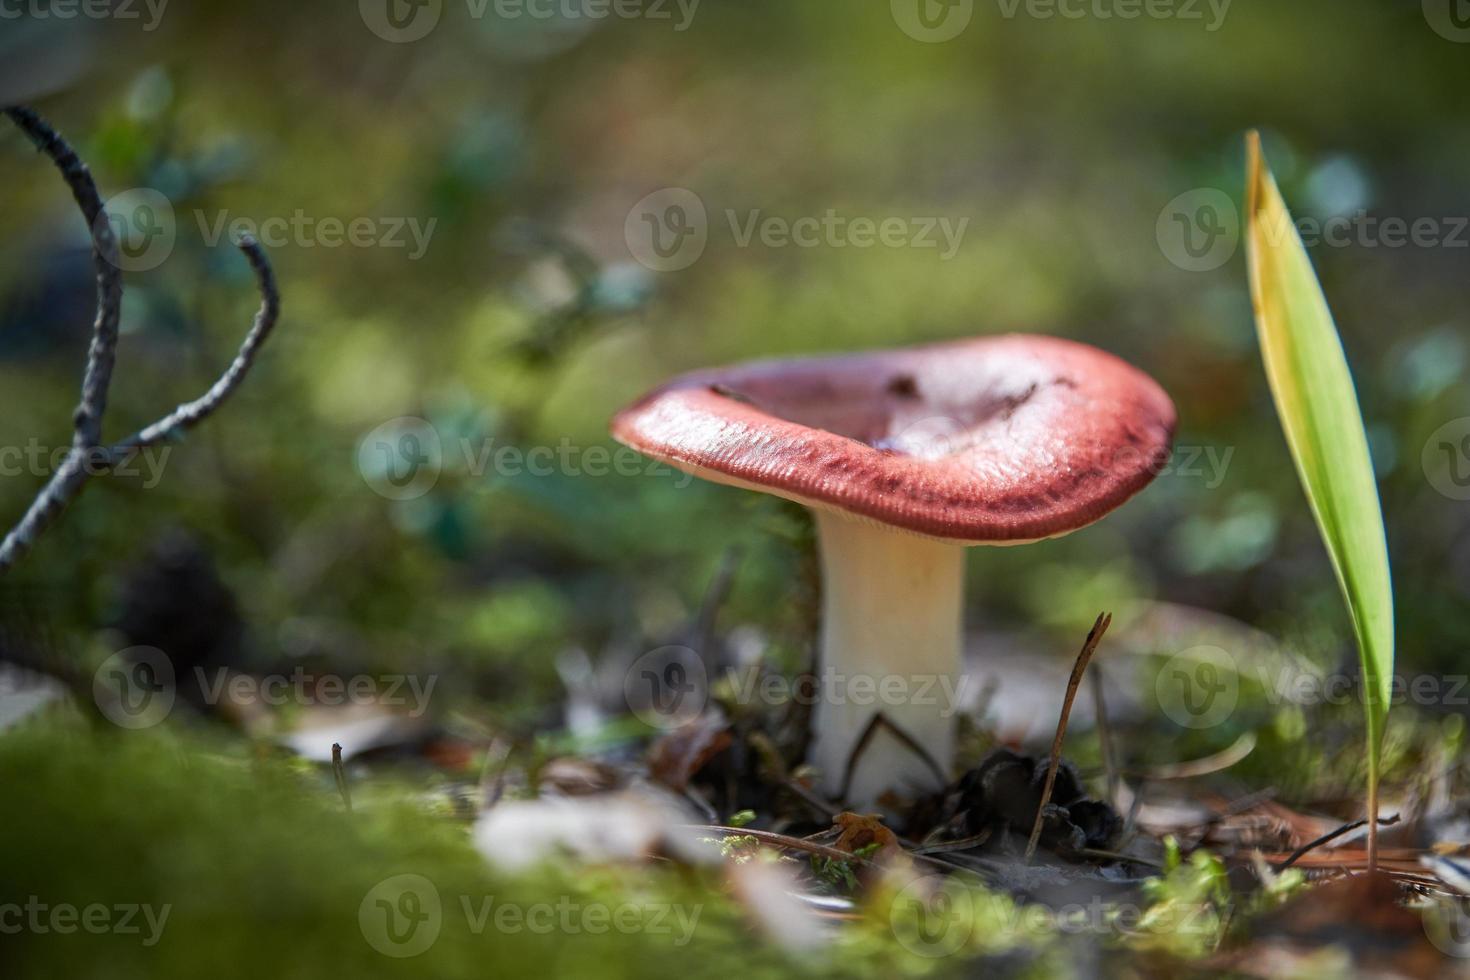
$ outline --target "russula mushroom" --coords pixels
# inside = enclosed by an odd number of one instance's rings
[[[653,391],[613,417],[613,437],[640,452],[698,477],[796,500],[815,514],[823,578],[820,665],[810,761],[820,770],[828,796],[839,796],[855,746],[878,712],[924,750],[942,774],[883,725],[875,729],[853,768],[846,803],[867,808],[889,789],[914,794],[939,788],[951,767],[961,650],[963,547],[975,545],[1015,545],[1063,535],[1097,521],[1151,482],[1168,456],[1176,420],[1171,400],[1151,378],[1118,358],[1087,345],[1046,336],[1006,335],[879,352],[753,363],[684,375]]]

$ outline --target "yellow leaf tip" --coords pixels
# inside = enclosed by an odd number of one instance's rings
[[[1247,213],[1254,216],[1265,197],[1262,192],[1267,169],[1264,158],[1260,133],[1258,129],[1252,128],[1246,132],[1247,165],[1246,172],[1246,199]]]

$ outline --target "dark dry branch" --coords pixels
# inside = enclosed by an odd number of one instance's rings
[[[74,416],[74,450],[84,450],[98,445],[114,365],[122,295],[121,265],[116,238],[104,210],[104,203],[89,170],[72,148],[38,113],[28,107],[18,106],[4,109],[5,113],[55,165],[70,189],[90,229],[98,287],[98,304],[80,402]]]
[[[351,812],[353,808],[350,791],[342,755],[342,748],[340,744],[334,742],[332,746],[332,764],[336,785],[345,805],[347,811]]]
[[[1160,861],[1115,850],[1095,848],[1080,848],[1075,852],[1079,855],[1105,861],[1118,862],[1127,862],[1161,871],[1165,870],[1165,865]]]
[[[1044,815],[1052,793],[1061,758],[1061,751],[1072,706],[1083,675],[1100,640],[1111,622],[1111,614],[1104,613],[1099,616],[1090,631],[1076,660],[1069,680],[1052,747],[1047,771],[1035,819],[1025,854],[1025,860],[1029,861],[1034,854],[1043,828]]]
[[[504,794],[513,745],[496,737],[487,748],[479,782],[479,789],[481,813],[490,810],[499,803]]]
[[[691,825],[688,829],[698,832],[719,833],[728,837],[749,837],[763,844],[786,849],[800,851],[831,860],[851,862],[868,866],[874,866],[872,861],[858,855],[812,841],[770,831],[714,825]]]
[[[1107,713],[1101,666],[1091,673],[1089,680],[1093,697],[1100,748],[1106,776],[1106,801],[1110,806],[1117,807],[1121,780],[1116,763],[1113,748],[1110,723]]]
[[[250,330],[231,364],[224,374],[199,398],[179,406],[168,415],[107,449],[109,465],[114,464],[127,454],[138,449],[170,440],[197,425],[214,412],[238,387],[254,363],[256,356],[278,320],[280,305],[279,293],[272,269],[260,245],[251,236],[242,236],[238,244],[254,271],[262,300]]]
[[[975,835],[955,840],[921,844],[911,849],[915,854],[926,855],[940,854],[967,850],[981,846],[988,842],[993,834],[993,827],[986,827],[983,831]]]
[[[1348,833],[1366,826],[1369,821],[1365,819],[1346,824],[1320,837],[1305,844],[1292,853],[1284,862],[1277,866],[1276,870],[1280,871],[1288,869],[1309,852],[1334,840]],[[1378,819],[1378,826],[1391,826],[1399,822],[1400,818],[1397,814],[1392,817]]]
[[[765,845],[803,852],[830,860],[850,862],[867,867],[878,868],[879,864],[867,858],[813,841],[770,831],[715,825],[689,825],[686,829],[698,832],[717,832],[727,837],[749,837]],[[952,864],[936,856],[904,850],[908,856],[920,862],[946,871],[965,870],[962,866]]]
[[[1167,781],[1196,778],[1228,769],[1248,757],[1254,750],[1257,744],[1257,736],[1252,732],[1245,732],[1234,743],[1219,752],[1198,759],[1158,766],[1147,770],[1129,771],[1128,775],[1151,781]]]
[[[691,629],[695,650],[702,656],[708,658],[714,652],[716,624],[720,611],[729,595],[742,558],[742,552],[738,544],[726,550],[715,573],[708,586]]]
[[[912,736],[887,718],[885,714],[878,712],[869,721],[849,754],[838,796],[839,801],[846,802],[857,764],[865,753],[880,728],[889,732],[904,746],[914,753],[938,778],[941,785],[947,785],[950,777],[927,750]]]
[[[272,269],[261,247],[247,236],[238,243],[254,271],[263,302],[250,330],[232,364],[205,394],[113,446],[102,443],[102,425],[114,367],[122,294],[122,285],[117,242],[96,185],[88,169],[64,139],[38,114],[27,107],[8,107],[3,113],[16,123],[61,172],[91,230],[98,287],[98,306],[78,408],[74,414],[74,432],[71,450],[14,527],[0,540],[0,575],[16,563],[81,491],[94,473],[111,467],[129,453],[171,439],[198,424],[215,411],[242,382],[279,317],[280,299]]]

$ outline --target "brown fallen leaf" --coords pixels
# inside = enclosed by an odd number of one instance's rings
[[[649,749],[648,760],[650,778],[678,792],[684,792],[691,780],[710,760],[730,746],[732,739],[728,724],[718,716],[704,716],[658,738]]]
[[[841,812],[833,818],[834,825],[840,832],[832,847],[850,853],[864,852],[864,856],[876,862],[884,862],[902,857],[905,852],[893,831],[885,826],[877,816],[859,814],[852,812]],[[876,844],[876,848],[869,852],[864,850]]]
[[[1310,963],[1320,963],[1325,950],[1333,947],[1350,958],[1356,969],[1370,976],[1432,977],[1442,975],[1447,959],[1431,942],[1420,915],[1404,906],[1405,891],[1390,875],[1365,873],[1338,878],[1305,892],[1256,922],[1249,945],[1220,957],[1210,965],[1252,976],[1278,976],[1284,968],[1304,968]]]
[[[544,794],[571,796],[588,796],[601,794],[619,788],[623,781],[621,775],[613,768],[593,760],[567,756],[548,760],[537,773],[537,789]]]

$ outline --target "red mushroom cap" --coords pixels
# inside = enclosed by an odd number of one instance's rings
[[[1065,534],[1099,520],[1149,483],[1167,461],[1177,417],[1171,400],[1151,378],[1125,362],[1091,346],[1046,336],[1004,335],[887,351],[745,364],[684,375],[646,395],[614,417],[611,432],[622,444],[705,479],[754,489],[934,538],[974,543],[1015,543]]]

